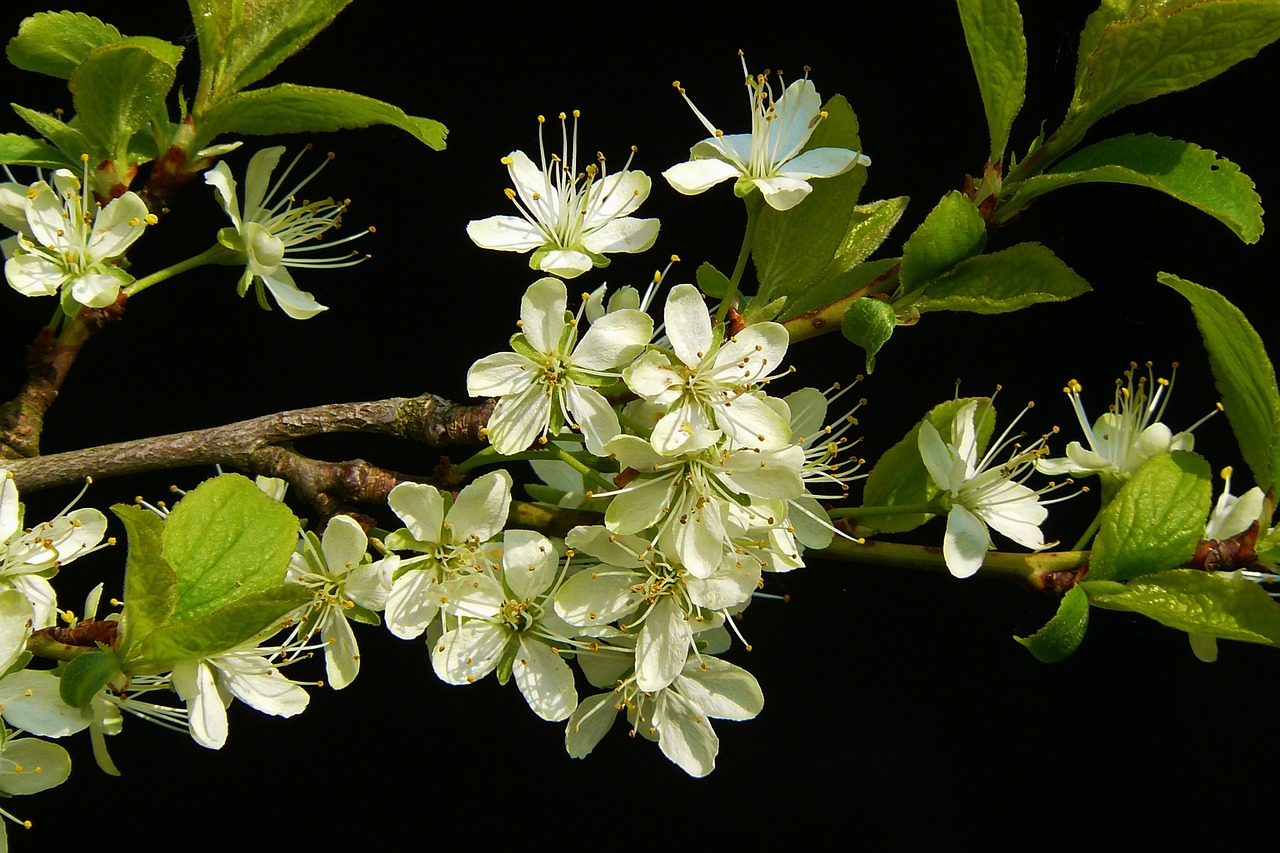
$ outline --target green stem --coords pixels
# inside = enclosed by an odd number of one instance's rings
[[[755,232],[764,206],[763,194],[756,190],[745,198],[747,218],[742,245],[726,292],[716,313],[716,322],[723,322],[729,309],[737,300],[741,280],[749,260]]]
[[[1074,545],[1073,550],[1081,550],[1086,547],[1099,530],[1102,513],[1102,508],[1100,508],[1088,527]]]
[[[812,552],[827,559],[889,567],[913,568],[942,573],[948,572],[941,547],[924,546],[876,541],[857,543],[837,538],[828,548]],[[1020,553],[988,552],[978,573],[982,576],[1015,581],[1036,590],[1046,589],[1049,575],[1076,570],[1088,562],[1089,552],[1076,551]]]
[[[207,250],[188,259],[137,280],[123,289],[127,296],[132,297],[154,285],[194,268],[210,264],[235,265],[245,263],[245,256],[220,244],[216,244]]]

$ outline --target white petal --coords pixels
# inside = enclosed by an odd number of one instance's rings
[[[502,455],[512,455],[528,449],[538,437],[544,434],[549,427],[551,410],[551,390],[544,384],[533,384],[515,396],[502,397],[489,418],[487,426],[490,443]]]
[[[212,749],[220,749],[225,743],[228,731],[226,710],[216,686],[211,668],[204,661],[184,661],[175,666],[173,672],[173,682],[180,695],[187,703],[189,731],[193,739],[201,746]]]
[[[614,220],[585,234],[582,239],[583,246],[590,252],[598,254],[617,252],[630,253],[643,252],[652,247],[656,240],[660,229],[659,219],[640,219],[628,217]]]
[[[141,236],[146,227],[146,218],[149,213],[147,206],[136,193],[127,192],[109,203],[96,216],[86,249],[86,264],[90,265],[119,256]]]
[[[800,203],[812,190],[812,186],[804,180],[781,176],[775,176],[766,178],[754,178],[753,183],[762,193],[767,204],[775,210],[783,211],[791,209]]]
[[[436,488],[425,484],[409,483],[401,483],[394,487],[388,495],[388,503],[391,508],[404,523],[412,536],[420,542],[439,542],[441,538],[441,527],[444,515],[443,498]]]
[[[612,726],[616,718],[618,709],[618,698],[612,691],[588,697],[579,704],[568,720],[565,739],[566,750],[572,758],[584,758],[591,752]]]
[[[310,293],[302,290],[297,287],[287,269],[280,267],[274,274],[262,276],[264,283],[283,312],[292,319],[308,319],[323,311],[328,307],[318,303]]]
[[[384,616],[389,630],[399,639],[413,639],[419,636],[435,619],[439,611],[439,586],[435,582],[435,572],[427,570],[411,570],[394,581],[387,600]]]
[[[219,161],[213,168],[206,171],[204,177],[206,184],[214,187],[223,208],[233,222],[235,227],[238,232],[242,230],[242,222],[237,200],[236,183],[226,162]]]
[[[572,365],[578,368],[596,371],[608,371],[635,358],[653,336],[653,319],[643,312],[631,309],[620,309],[607,314],[594,322],[575,348],[572,355]]]
[[[537,262],[538,270],[566,279],[574,278],[591,270],[594,264],[590,256],[583,252],[571,249],[560,249],[547,252]]]
[[[651,179],[642,171],[629,170],[609,175],[593,185],[587,204],[588,216],[585,226],[589,229],[595,229],[601,223],[627,216],[636,210],[648,196],[651,190]],[[656,231],[656,220],[645,220],[654,222]]]
[[[985,524],[975,515],[963,506],[955,504],[948,514],[947,524],[943,550],[945,562],[950,571],[955,577],[964,578],[971,577],[981,567],[991,543]]]
[[[740,721],[752,719],[761,712],[764,702],[763,693],[755,677],[746,670],[716,658],[704,655],[700,658],[691,658],[678,678],[675,685],[680,694],[704,711],[710,717]]]
[[[333,690],[342,690],[356,679],[360,669],[360,659],[358,645],[349,621],[339,613],[330,613],[325,622],[321,635],[324,646],[327,682]]]
[[[520,394],[529,388],[541,369],[536,363],[522,355],[512,352],[491,355],[481,359],[472,365],[467,375],[467,393],[472,396],[507,396]]]
[[[265,201],[266,194],[270,186],[270,178],[285,150],[281,145],[258,151],[251,159],[246,172],[245,190],[246,194],[244,210],[247,219],[253,220]]]
[[[5,261],[5,275],[11,287],[26,296],[53,296],[67,278],[66,271],[39,254],[23,254],[14,256]]]
[[[522,635],[519,640],[519,649],[512,665],[512,674],[518,687],[532,710],[544,720],[558,721],[567,719],[577,706],[577,697],[572,670],[562,658],[546,644]]]
[[[554,278],[542,278],[529,287],[522,298],[521,309],[521,327],[531,347],[536,351],[549,354],[557,352],[561,336],[565,326],[565,312],[567,304],[567,291],[564,282]]]
[[[506,584],[519,601],[532,600],[547,590],[555,579],[558,556],[550,541],[538,532],[522,530],[509,530],[504,533],[503,572]]]
[[[459,628],[445,633],[432,648],[432,660],[433,668],[439,678],[447,683],[458,685],[468,684],[483,678],[496,667],[508,641],[511,637],[511,632],[502,626],[482,621],[474,620],[462,624]]]
[[[658,728],[659,743],[662,753],[693,777],[704,777],[714,769],[719,741],[706,715],[694,705],[671,691],[665,691],[658,697],[652,723]]]
[[[692,630],[683,611],[671,596],[663,595],[650,609],[642,625],[636,648],[636,684],[644,692],[654,692],[667,687],[681,671],[688,656],[692,640]]]
[[[588,451],[597,456],[607,456],[604,444],[621,433],[621,429],[617,415],[607,399],[593,388],[572,384],[566,390],[567,406],[575,421],[574,426],[582,431]]]
[[[102,308],[112,305],[118,299],[120,287],[120,279],[113,275],[105,273],[86,273],[71,280],[71,293],[73,298],[82,305],[93,308]]]
[[[802,78],[790,84],[776,103],[774,108],[775,118],[768,123],[772,153],[791,157],[793,152],[799,151],[811,136],[821,111],[821,100],[812,81]]]
[[[291,682],[256,649],[217,657],[212,660],[218,671],[218,678],[224,683],[231,694],[256,710],[274,716],[291,717],[305,710],[309,702],[309,696],[302,687]]]
[[[587,570],[573,575],[557,590],[554,607],[557,614],[571,625],[582,627],[606,625],[634,611],[643,599],[643,593],[634,589],[640,576],[629,572],[594,572]]]
[[[784,164],[779,173],[785,177],[803,180],[814,178],[824,178],[836,176],[847,171],[858,162],[858,153],[848,149],[829,147],[808,150]]]
[[[474,537],[480,542],[487,542],[505,527],[511,498],[511,476],[503,469],[483,475],[464,488],[446,515],[445,526],[449,528],[455,542]]]
[[[713,340],[710,318],[704,301],[697,288],[689,284],[681,284],[672,289],[666,302],[664,314],[666,334],[677,357],[687,366],[696,368],[708,354]]]
[[[336,515],[331,519],[326,527],[322,540],[322,551],[325,562],[333,575],[344,575],[358,565],[367,553],[368,539],[362,527],[350,516]]]
[[[36,735],[51,737],[63,737],[87,728],[93,718],[90,713],[66,704],[59,695],[59,678],[48,672],[35,670],[23,670],[5,677],[0,683],[0,703],[3,707],[4,719],[11,726]]]
[[[467,234],[474,243],[481,248],[504,251],[525,252],[547,245],[548,238],[542,230],[521,217],[506,215],[499,215],[480,220],[470,221],[466,227]]]
[[[698,194],[726,180],[739,177],[741,173],[737,166],[719,159],[709,158],[691,160],[674,166],[663,172],[663,176],[674,189],[683,194],[690,195]]]

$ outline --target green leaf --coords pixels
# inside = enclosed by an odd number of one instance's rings
[[[893,307],[885,300],[866,297],[857,300],[850,306],[842,321],[842,332],[847,339],[863,348],[866,353],[865,367],[868,374],[873,372],[876,354],[890,338],[896,325],[896,317]]]
[[[1027,68],[1027,51],[1021,15],[1015,0],[956,0],[970,56],[982,97],[990,134],[992,163],[1002,161],[1012,123],[1024,102]]]
[[[92,144],[77,127],[64,122],[58,117],[26,108],[16,104],[11,104],[16,113],[43,137],[47,139],[66,155],[66,164],[78,173],[82,166],[79,158],[81,154],[98,154],[100,159],[107,159],[103,156],[109,152],[95,151]]]
[[[59,696],[67,705],[77,708],[86,708],[103,687],[117,675],[122,675],[119,661],[114,652],[100,650],[79,655],[67,664],[59,678]]]
[[[41,140],[14,133],[0,134],[0,164],[31,166],[50,169],[69,167],[73,165],[59,149]]]
[[[811,182],[813,189],[798,206],[786,211],[777,211],[767,205],[761,213],[752,245],[752,256],[756,265],[759,284],[757,299],[763,304],[804,292],[818,279],[839,251],[850,225],[850,211],[854,209],[866,177],[866,167],[856,164],[849,172],[831,178],[815,179]],[[837,95],[823,105],[828,117],[818,125],[804,149],[835,147],[861,151],[856,115],[844,97]]]
[[[1110,584],[1099,589],[1091,582],[1082,583],[1091,603],[1099,607],[1138,613],[1177,630],[1226,639],[1280,646],[1280,605],[1260,586],[1243,578],[1226,577],[1194,570],[1172,570],[1138,578],[1127,583],[1122,593],[1115,591]]]
[[[118,42],[123,36],[115,27],[83,13],[65,11],[38,13],[21,21],[17,35],[8,42],[6,54],[11,64],[23,70],[45,74],[66,80],[70,79],[74,70],[91,50]]]
[[[1075,95],[1066,122],[1082,128],[1117,110],[1166,93],[1188,89],[1215,76],[1241,61],[1255,56],[1261,48],[1280,38],[1280,5],[1273,0],[1132,0],[1126,4],[1110,0],[1089,18],[1081,39]]]
[[[986,223],[970,199],[958,191],[952,191],[945,195],[906,242],[903,252],[902,266],[899,276],[903,293],[908,294],[965,259],[981,253],[986,241]]]
[[[1259,336],[1242,312],[1216,291],[1161,271],[1157,277],[1160,282],[1174,289],[1189,301],[1209,356],[1209,361],[1224,408],[1245,462],[1249,465],[1256,484],[1266,492],[1273,488],[1280,473],[1280,397],[1274,368]]]
[[[105,153],[113,159],[124,159],[132,136],[163,111],[165,100],[175,80],[176,66],[145,46],[125,41],[95,49],[88,54],[72,73],[69,84],[78,122],[86,135],[95,145],[95,152]]]
[[[708,262],[704,262],[696,269],[696,279],[698,287],[706,296],[718,299],[723,298],[728,291],[729,283],[729,278]]]
[[[203,113],[217,102],[260,80],[309,43],[315,36],[329,25],[350,0],[258,0],[248,3],[238,0],[187,0],[195,26],[201,57],[201,78],[192,112]]]
[[[1090,285],[1045,247],[1037,243],[1022,243],[996,253],[976,256],[960,262],[949,272],[929,284],[917,299],[907,296],[904,300],[922,314],[929,311],[945,310],[992,314],[1014,311],[1039,303],[1064,301],[1090,291]]]
[[[179,596],[176,577],[162,555],[163,520],[154,513],[136,506],[117,504],[111,510],[123,523],[126,531],[128,546],[124,583],[124,604],[118,629],[117,652],[124,666],[128,666],[138,646],[145,637],[164,623],[175,610]]]
[[[921,423],[928,419],[946,440],[951,434],[951,427],[955,414],[963,405],[974,400],[981,401],[980,414],[976,424],[976,435],[979,453],[983,452],[995,426],[995,411],[988,398],[958,398],[937,405],[899,441],[883,454],[875,463],[865,482],[863,505],[881,507],[926,503],[940,492],[924,464],[919,450],[918,435]],[[933,517],[929,514],[915,513],[910,515],[876,516],[857,520],[859,524],[881,532],[903,532],[919,526]]]
[[[171,622],[153,632],[142,641],[137,664],[142,667],[212,656],[249,642],[272,630],[282,618],[311,601],[313,597],[311,591],[299,584],[290,583],[278,585],[251,595],[242,596],[213,612],[188,620]]]
[[[1119,491],[1103,512],[1090,563],[1088,577],[1092,580],[1123,580],[1173,568],[1190,560],[1203,534],[1211,497],[1211,477],[1208,462],[1194,453],[1175,451],[1155,457],[1142,466]]]
[[[1263,233],[1262,206],[1253,181],[1234,163],[1194,144],[1149,134],[1123,136],[1102,141],[1079,151],[1061,162],[1048,173],[1032,177],[1018,185],[1017,191],[1000,205],[1011,210],[1021,210],[1031,199],[1053,190],[1077,184],[1093,182],[1120,183],[1146,187],[1163,192],[1221,221],[1246,243],[1255,243]]]
[[[1082,641],[1088,622],[1089,599],[1084,590],[1075,585],[1063,596],[1056,614],[1041,629],[1028,637],[1013,637],[1041,662],[1052,663],[1062,660],[1071,655]]]
[[[834,302],[851,294],[877,277],[897,260],[886,265],[881,262],[874,274],[869,274],[865,259],[881,246],[904,212],[908,201],[907,197],[898,197],[858,206],[851,212],[844,236],[836,246],[835,255],[819,276],[802,289],[794,291],[783,314],[785,320]]]
[[[391,104],[342,90],[281,84],[264,89],[238,93],[221,101],[212,109],[200,117],[197,126],[197,142],[191,147],[200,148],[217,136],[225,133],[258,135],[339,130],[385,124],[400,128],[434,150],[444,150],[447,129],[437,121],[408,115]]]
[[[180,598],[169,622],[186,622],[222,609],[234,601],[275,587],[283,582],[289,562],[298,540],[298,521],[289,508],[265,495],[254,483],[241,475],[225,474],[208,480],[187,494],[170,513],[165,522],[163,534],[163,556],[175,575]]]

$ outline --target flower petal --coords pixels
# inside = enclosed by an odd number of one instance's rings
[[[548,242],[547,236],[540,228],[520,217],[505,215],[499,215],[480,220],[472,220],[466,227],[467,236],[479,247],[493,250],[523,252],[539,248]]]
[[[981,567],[990,546],[990,537],[985,524],[973,513],[959,504],[954,504],[948,515],[943,551],[945,562],[949,570],[955,577],[964,578],[971,577]]]
[[[709,158],[691,160],[674,166],[663,172],[663,176],[676,191],[686,195],[698,194],[723,181],[742,176],[738,166],[722,160]]]

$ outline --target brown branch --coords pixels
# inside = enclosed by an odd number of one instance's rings
[[[298,488],[313,487],[322,492],[333,490],[349,499],[380,489],[388,474],[359,461],[348,463],[319,463],[294,454],[291,459],[277,446],[301,438],[329,433],[356,432],[385,434],[438,447],[482,444],[485,440],[482,431],[496,402],[491,399],[474,406],[460,406],[433,394],[409,398],[396,398],[360,403],[333,404],[278,413],[218,427],[4,462],[20,491],[32,491],[81,482],[87,477],[105,478],[194,465],[221,465],[247,471],[292,471],[299,475]],[[337,469],[344,465],[349,469],[345,473]],[[300,460],[311,463],[309,470]],[[361,477],[370,481],[361,486]]]

